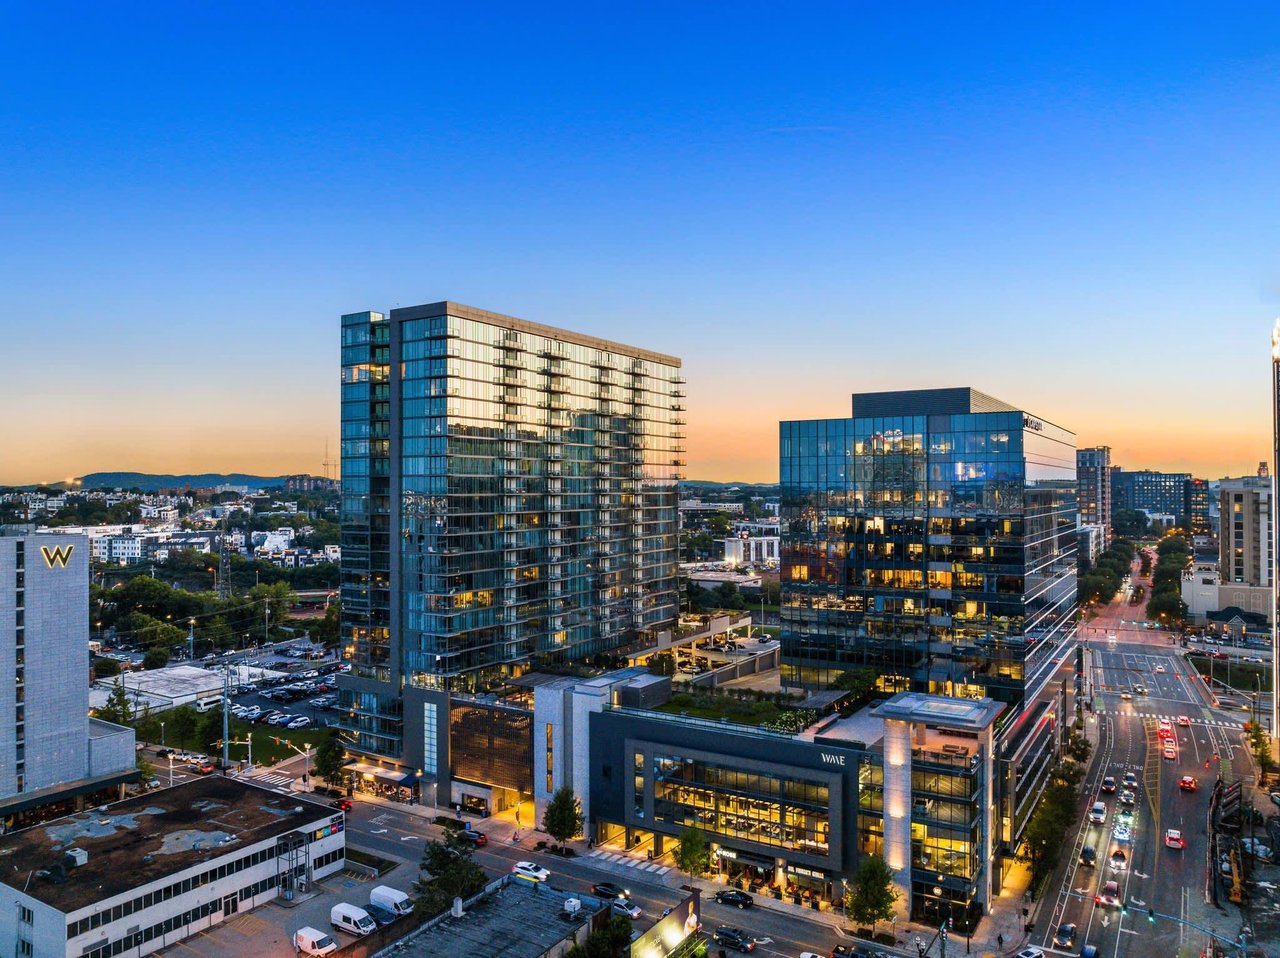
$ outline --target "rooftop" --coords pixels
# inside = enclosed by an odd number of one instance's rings
[[[483,955],[487,958],[539,958],[589,921],[590,910],[585,903],[574,919],[565,918],[564,906],[567,899],[575,897],[572,893],[557,891],[544,885],[509,879],[499,890],[475,903],[459,919],[450,916],[403,939],[389,949],[388,954],[400,958],[455,958],[460,955]]]
[[[936,415],[961,415],[965,414],[1021,411],[1007,403],[969,387],[943,388],[856,393],[852,395],[852,414],[855,418]]]
[[[1003,704],[987,698],[974,700],[939,696],[913,692],[902,692],[884,701],[874,708],[874,713],[883,719],[893,719],[917,723],[925,723],[970,731],[982,731],[989,727],[1004,708]]]
[[[680,358],[564,329],[537,323],[449,301],[443,301],[435,303],[396,308],[391,311],[391,320],[435,317],[445,315],[471,320],[507,329],[571,343],[665,365],[679,367],[682,363]]]
[[[193,666],[174,666],[156,670],[129,672],[98,681],[99,686],[109,689],[117,680],[127,689],[160,698],[171,699],[208,692],[221,692],[225,681],[222,674]]]
[[[299,796],[280,793],[221,776],[210,776],[60,819],[0,837],[0,881],[66,914],[265,840],[269,840],[333,815],[333,810]],[[75,846],[88,854],[87,864],[66,869],[67,882],[60,884],[35,876],[33,872],[58,864],[64,853]]]

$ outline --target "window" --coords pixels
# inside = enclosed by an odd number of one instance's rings
[[[552,723],[547,723],[545,729],[546,769],[545,767],[546,779],[546,793],[551,794],[554,790],[553,778],[554,764],[554,731]]]
[[[33,924],[34,916],[33,910],[21,904],[19,906],[19,922],[28,925]]]

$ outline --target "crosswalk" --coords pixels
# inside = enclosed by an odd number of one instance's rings
[[[1180,716],[1143,711],[1113,710],[1111,714],[1123,714],[1134,717],[1156,719],[1163,719],[1175,723]],[[1207,720],[1201,719],[1193,719],[1193,725],[1213,726],[1213,727],[1239,730],[1244,728],[1243,722],[1215,719]],[[1097,714],[1107,714],[1107,710],[1103,708],[1097,708]]]
[[[253,783],[274,788],[293,785],[294,777],[279,773],[268,773],[256,776],[252,779]]]
[[[588,857],[594,858],[601,862],[624,867],[630,867],[638,871],[649,872],[655,875],[664,875],[671,870],[670,866],[633,857],[628,855],[611,852],[600,849],[595,849],[589,853]]]

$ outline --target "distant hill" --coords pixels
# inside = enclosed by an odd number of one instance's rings
[[[286,480],[285,476],[269,477],[245,474],[200,474],[178,475],[150,474],[134,472],[102,472],[84,475],[77,481],[85,489],[119,488],[152,491],[169,488],[209,488],[222,485],[247,486],[251,488],[274,488],[283,486]]]
[[[700,480],[681,480],[680,484],[681,488],[697,489],[720,490],[736,488],[742,491],[759,491],[763,494],[776,493],[779,487],[778,483],[723,482]]]

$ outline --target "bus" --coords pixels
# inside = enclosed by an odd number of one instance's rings
[[[194,705],[196,713],[206,713],[216,708],[220,708],[223,704],[223,696],[217,695],[197,699]]]

